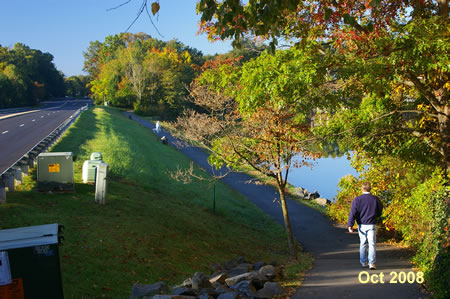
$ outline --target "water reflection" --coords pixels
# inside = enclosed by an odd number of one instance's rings
[[[358,177],[357,173],[350,165],[350,160],[345,156],[334,158],[330,157],[318,159],[312,168],[308,167],[291,168],[288,178],[288,182],[295,187],[302,187],[307,189],[311,192],[318,191],[321,197],[326,198],[333,201],[337,194],[338,184],[341,178],[346,175],[351,174]]]

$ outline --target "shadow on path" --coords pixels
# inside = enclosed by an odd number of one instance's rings
[[[332,223],[328,218],[319,212],[297,202],[288,199],[288,207],[291,223],[295,237],[302,245],[305,250],[313,254],[315,260],[312,269],[306,273],[304,281],[292,298],[397,298],[427,298],[421,291],[418,283],[401,282],[398,276],[395,284],[393,278],[400,272],[407,274],[413,271],[406,252],[396,247],[382,244],[377,244],[377,270],[371,271],[361,268],[359,261],[359,239],[357,233],[349,234],[345,226]],[[249,200],[284,226],[281,208],[274,200],[279,198],[276,190],[268,186],[251,184],[246,183],[253,178],[243,173],[232,173],[221,180],[245,196]],[[212,172],[211,166],[207,162],[208,155],[198,148],[189,146],[179,147],[179,141],[162,129],[158,134],[160,138],[165,135],[170,145],[174,146],[208,172]],[[155,125],[128,112],[123,113],[149,129],[154,129]],[[382,273],[384,277],[384,284],[378,281]],[[377,283],[370,283],[371,276]],[[411,279],[414,274],[410,274]]]

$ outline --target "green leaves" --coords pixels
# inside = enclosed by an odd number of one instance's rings
[[[342,16],[345,24],[352,25],[352,26],[356,24],[356,20],[355,17],[352,16],[348,14],[345,14]]]
[[[327,103],[324,99],[330,96],[330,92],[326,92],[326,68],[323,64],[324,60],[322,55],[315,51],[307,48],[294,48],[287,50],[279,50],[273,55],[264,53],[259,57],[243,65],[239,83],[240,87],[236,92],[236,99],[240,106],[241,112],[245,113],[254,111],[258,108],[268,106],[276,107],[279,109],[291,109],[299,114],[308,114],[311,109],[322,106]],[[323,88],[324,93],[318,92]]]
[[[326,9],[325,7],[325,20],[329,20],[333,12],[333,10],[327,7]]]
[[[7,47],[0,47],[0,109],[12,107],[29,106],[35,105],[37,99],[42,100],[51,97],[59,97],[64,96],[65,88],[63,74],[56,69],[53,63],[53,56],[48,53],[44,53],[39,50],[33,49],[21,43],[16,43],[12,49]]]
[[[177,41],[162,42],[142,33],[135,34],[124,33],[106,37],[104,42],[92,42],[85,56],[87,68],[92,78],[93,95],[97,102],[103,102],[106,98],[113,106],[133,107],[141,113],[147,113],[156,114],[163,113],[168,117],[174,117],[185,105],[184,97],[187,92],[182,84],[189,84],[195,75],[192,65],[201,59],[201,54],[198,50],[190,48]]]
[[[382,1],[383,0],[373,0],[370,2],[370,6],[372,7],[376,7],[380,5]]]

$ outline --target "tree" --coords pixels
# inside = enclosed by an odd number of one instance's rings
[[[32,49],[25,45],[18,43],[11,49],[0,46],[0,69],[2,85],[2,95],[0,106],[5,107],[16,107],[36,104],[38,99],[45,99],[51,97],[63,96],[65,91],[65,87],[63,79],[63,74],[56,69],[52,61],[53,57],[51,54]]]
[[[443,167],[448,171],[450,166],[450,119],[448,73],[448,55],[441,55],[448,52],[449,39],[448,0],[432,1],[384,1],[378,0],[362,2],[353,0],[335,1],[251,1],[246,4],[231,0],[217,1],[203,0],[198,3],[197,8],[202,17],[202,29],[212,39],[233,39],[238,44],[246,33],[272,39],[271,44],[273,50],[280,38],[296,41],[299,46],[311,39],[324,41],[324,47],[318,50],[331,55],[340,56],[333,67],[338,77],[346,82],[347,86],[353,88],[358,84],[351,84],[355,77],[362,88],[346,89],[342,107],[355,109],[358,103],[344,103],[350,98],[361,98],[366,94],[379,94],[381,101],[392,89],[405,90],[403,100],[415,101],[416,107],[405,105],[394,111],[379,111],[381,120],[390,115],[391,122],[395,116],[397,133],[404,134],[407,130],[411,136],[421,139],[429,146],[430,151],[437,152],[444,163]],[[400,116],[405,109],[409,113],[416,109],[416,123],[426,122],[437,135],[432,138],[422,130],[408,129],[410,121]],[[423,111],[423,104],[429,111]],[[357,124],[353,124],[362,127],[364,123]]]
[[[89,94],[89,90],[87,87],[88,79],[87,77],[82,75],[77,75],[79,76],[73,76],[66,78],[65,79],[66,91],[66,95],[74,97],[81,97],[88,96]]]
[[[89,85],[94,96],[94,98],[97,104],[100,104],[107,100],[114,106],[126,106],[131,105],[132,101],[127,103],[127,95],[131,95],[132,91],[128,88],[128,84],[123,82],[123,78],[121,66],[118,60],[111,60],[103,65],[99,73],[94,80],[89,81]]]
[[[187,94],[184,84],[189,85],[196,74],[194,67],[197,62],[203,61],[202,54],[198,50],[188,47],[177,41],[162,42],[143,33],[134,34],[123,33],[118,35],[105,37],[105,43],[91,42],[89,49],[85,54],[85,70],[90,72],[92,90],[95,99],[99,102],[107,100],[113,105],[134,107],[136,112],[147,114],[159,114],[165,117],[178,114],[184,103],[183,97]]]
[[[225,60],[214,68],[207,69],[193,84],[190,95],[195,103],[205,109],[208,113],[189,112],[185,117],[179,118],[177,124],[184,137],[208,149],[211,154],[209,161],[218,168],[225,165],[234,169],[247,166],[261,174],[275,180],[279,194],[291,257],[296,258],[295,243],[286,202],[286,186],[290,168],[308,165],[311,160],[319,157],[321,153],[313,152],[305,141],[312,137],[310,113],[317,105],[320,90],[327,76],[327,71],[316,58],[296,48],[286,51],[278,51],[275,56],[264,53],[259,57],[246,63],[240,68],[233,66],[237,61]],[[303,156],[303,161],[294,163],[293,158],[298,155]],[[320,95],[320,99],[325,99],[331,95]]]
[[[328,85],[340,100],[322,111],[315,119],[315,131],[317,138],[330,142],[340,142],[340,146],[360,152],[368,163],[365,175],[381,186],[386,180],[382,178],[394,176],[386,187],[388,192],[383,194],[390,213],[385,220],[385,226],[402,233],[404,238],[412,244],[424,244],[417,253],[416,259],[428,264],[423,269],[427,277],[441,277],[448,272],[437,270],[447,267],[449,262],[448,225],[448,192],[442,184],[448,186],[448,176],[450,169],[450,139],[449,58],[449,41],[448,0],[395,1],[357,1],[353,0],[333,1],[270,0],[241,2],[230,0],[217,1],[201,0],[196,7],[202,16],[201,28],[212,39],[232,39],[238,44],[245,35],[252,35],[271,40],[271,47],[274,52],[279,39],[284,39],[300,47],[308,45],[311,40],[320,41],[323,46],[316,48],[330,62],[328,66],[333,76]],[[356,190],[359,180],[350,180],[344,184],[348,190]],[[396,175],[421,173],[425,176],[413,180]],[[423,206],[432,207],[432,213],[423,213]],[[427,225],[437,218],[440,225]],[[442,282],[441,288],[447,290],[447,282]],[[349,211],[336,209],[336,214]],[[405,172],[405,167],[412,167],[411,171]],[[420,218],[424,223],[416,223]]]
[[[339,124],[333,128],[333,133],[347,132],[341,136],[347,136],[345,142],[350,145],[362,147],[367,151],[380,154],[388,152],[400,155],[404,159],[414,160],[420,158],[417,154],[427,153],[426,158],[434,158],[430,162],[439,165],[448,172],[449,166],[449,142],[450,134],[448,84],[448,57],[441,54],[449,51],[448,25],[436,18],[425,20],[416,20],[401,28],[401,31],[395,31],[371,44],[371,50],[377,53],[388,51],[382,55],[359,55],[353,51],[343,50],[340,58],[338,76],[344,83],[340,91],[343,97],[357,99],[350,105],[342,105],[343,108],[352,108],[339,111],[333,118]],[[367,43],[354,41],[353,47],[367,53]]]
[[[143,63],[145,54],[139,42],[135,42],[137,43],[133,43],[123,50],[119,56],[122,55],[124,59],[123,63],[125,64],[125,74],[132,85],[132,88],[136,96],[137,100],[134,107],[141,107],[142,97],[144,92],[146,88],[147,82],[148,72],[144,68]]]

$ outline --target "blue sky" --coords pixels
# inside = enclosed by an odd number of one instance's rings
[[[54,62],[57,68],[67,76],[82,74],[83,60],[82,52],[88,48],[90,41],[103,41],[106,36],[124,32],[134,19],[141,4],[141,0],[133,0],[128,4],[116,10],[106,11],[127,1],[125,0],[3,0],[0,7],[0,45],[11,47],[18,42],[25,44],[32,48],[51,53],[54,57]],[[144,32],[155,38],[167,41],[172,39],[176,39],[191,47],[196,48],[206,54],[225,53],[231,49],[230,42],[209,42],[205,35],[196,35],[200,16],[196,15],[196,0],[160,0],[161,8],[158,18],[154,17],[154,22],[163,36],[159,36],[146,15],[142,15],[129,31],[133,33]]]

